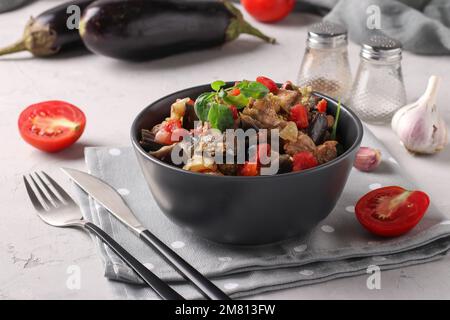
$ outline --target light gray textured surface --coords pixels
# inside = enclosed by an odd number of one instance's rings
[[[258,25],[265,31],[278,38],[280,45],[270,46],[246,37],[220,48],[139,64],[125,63],[88,55],[48,60],[31,59],[26,53],[0,58],[0,132],[2,136],[2,150],[0,154],[0,208],[3,216],[0,225],[0,299],[36,298],[65,299],[110,299],[115,297],[113,288],[117,286],[103,277],[101,262],[89,237],[77,230],[51,228],[43,224],[35,215],[26,197],[21,178],[22,174],[38,169],[46,170],[65,186],[70,187],[66,178],[57,168],[61,166],[85,169],[82,150],[86,146],[129,146],[129,126],[137,112],[153,100],[176,90],[220,78],[225,79],[253,78],[260,74],[265,74],[277,80],[295,79],[304,47],[306,25],[316,20],[315,17],[295,13],[284,22],[276,25]],[[353,298],[380,299],[450,298],[450,257],[436,262],[382,272],[382,290],[368,290],[366,286],[367,276],[339,279],[320,284],[255,296],[274,299]],[[77,145],[58,154],[50,155],[36,151],[21,141],[16,128],[17,117],[22,109],[29,104],[48,99],[60,99],[67,100],[83,108],[88,118],[88,125],[85,133]],[[450,148],[433,157],[413,157],[405,151],[388,127],[371,127],[407,172],[416,184],[429,193],[434,204],[443,212],[450,213],[449,183],[450,179]],[[450,58],[417,56],[406,53],[403,61],[405,80],[409,100],[415,99],[422,93],[431,74],[438,74],[444,77],[438,103],[446,121],[450,124],[450,93],[447,89],[450,85]],[[27,18],[58,2],[42,0],[27,7],[0,16],[0,42],[6,44],[20,36]],[[66,285],[68,277],[67,268],[72,265],[80,266],[81,273],[81,290],[69,290]],[[359,47],[351,43],[350,52],[352,71],[357,69]]]

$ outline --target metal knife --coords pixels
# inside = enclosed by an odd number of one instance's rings
[[[166,245],[142,225],[125,202],[119,193],[111,186],[102,180],[87,173],[78,170],[67,168],[61,168],[63,172],[69,176],[78,186],[116,217],[120,221],[136,234],[147,244],[159,254],[187,280],[194,284],[206,297],[215,300],[230,300],[228,296],[192,266]]]

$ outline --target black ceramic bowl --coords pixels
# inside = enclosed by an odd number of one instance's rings
[[[161,122],[170,112],[170,106],[178,98],[190,97],[194,99],[200,94],[211,89],[209,85],[201,85],[171,94],[153,103],[142,111],[136,118],[132,126],[131,133],[132,143],[145,178],[156,201],[161,209],[172,221],[202,237],[222,243],[245,245],[257,245],[280,241],[291,237],[306,235],[332,211],[342,192],[353,164],[355,154],[359,147],[363,134],[362,124],[355,114],[342,105],[337,133],[340,143],[344,145],[345,152],[334,160],[306,171],[269,176],[246,177],[238,176],[217,176],[191,172],[167,164],[147,154],[139,144],[141,128],[148,129]],[[320,94],[315,94],[328,100],[328,113],[335,114],[338,102]]]

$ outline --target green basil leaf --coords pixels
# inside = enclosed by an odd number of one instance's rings
[[[212,128],[215,128],[223,132],[227,129],[233,128],[234,122],[233,116],[231,111],[228,106],[220,104],[214,102],[210,104],[210,108],[208,114],[208,122],[210,122]]]
[[[221,80],[218,80],[211,83],[211,87],[214,91],[218,92],[221,88],[225,86],[226,84],[225,82]]]
[[[196,99],[194,106],[194,109],[197,116],[201,121],[207,121],[209,109],[210,109],[210,103],[214,100],[215,92],[206,92],[202,94]]]
[[[241,109],[248,105],[249,101],[249,99],[245,96],[243,94],[239,94],[238,96],[227,95],[223,97],[224,102],[230,105],[233,105],[237,107],[235,108]]]
[[[269,89],[267,87],[260,83],[255,81],[242,81],[235,87],[238,87],[243,95],[249,98],[251,97],[252,98],[259,99],[263,98],[269,93]]]

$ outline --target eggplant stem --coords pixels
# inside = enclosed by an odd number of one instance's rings
[[[239,24],[240,28],[239,29],[240,33],[245,34],[247,34],[255,36],[269,43],[274,44],[276,43],[276,39],[268,36],[261,32],[261,31],[254,27],[249,23],[244,20],[241,20]]]
[[[0,49],[0,56],[15,53],[25,51],[27,51],[26,44],[25,46],[25,42],[23,39],[11,45]]]
[[[235,40],[240,34],[247,34],[255,36],[269,43],[274,44],[276,43],[276,39],[268,36],[261,32],[261,31],[254,27],[244,19],[242,14],[240,10],[227,0],[222,0],[224,5],[230,13],[234,16],[231,20],[229,25],[226,31],[226,40],[229,41]]]

